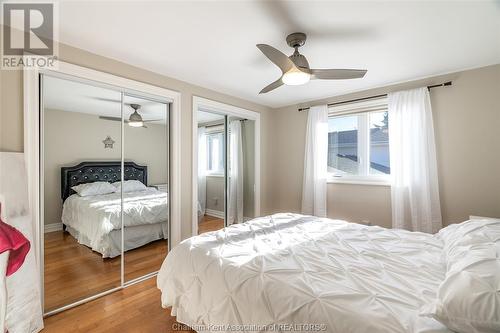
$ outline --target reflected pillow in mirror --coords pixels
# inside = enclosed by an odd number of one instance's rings
[[[108,182],[99,182],[80,184],[71,188],[79,195],[83,197],[87,196],[96,195],[100,195],[112,193],[116,190],[114,186]]]
[[[145,185],[141,182],[137,180],[127,180],[123,182],[123,191],[124,193],[129,192],[143,191],[147,189],[146,185]],[[121,182],[122,181],[118,181],[111,184],[115,187],[115,192],[119,193],[120,192],[122,187]]]

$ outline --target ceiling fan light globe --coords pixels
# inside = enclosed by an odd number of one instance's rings
[[[284,84],[289,85],[301,85],[306,83],[309,82],[311,74],[295,69],[291,69],[283,75],[282,80]]]
[[[128,123],[129,126],[134,127],[143,127],[144,125],[142,121],[132,121]]]

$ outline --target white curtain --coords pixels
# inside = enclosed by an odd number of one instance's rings
[[[228,210],[227,214],[228,218],[228,225],[239,223],[243,223],[243,158],[242,135],[242,126],[240,120],[235,120],[230,122],[229,147],[229,187]]]
[[[392,204],[392,213],[393,227],[422,232],[435,233],[442,227],[439,194],[435,143],[432,113],[428,88],[420,88],[411,90],[392,93],[388,93],[389,134],[390,146],[390,156],[391,174],[393,178],[393,183],[391,188]]]
[[[328,110],[327,105],[316,106],[311,107],[308,112],[305,152],[303,184],[302,203],[302,213],[322,217],[326,217],[327,168],[328,138]]]
[[[198,130],[198,218],[201,219],[205,215],[206,207],[206,180],[207,158],[206,127],[199,127]]]

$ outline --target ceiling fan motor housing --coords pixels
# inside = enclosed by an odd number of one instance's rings
[[[304,45],[307,38],[306,34],[301,32],[298,32],[290,34],[286,37],[286,41],[289,46],[293,48],[297,48],[302,46]]]
[[[304,45],[307,38],[306,34],[300,32],[296,32],[291,34],[287,36],[286,41],[289,46],[295,48],[295,50],[293,54],[289,56],[295,65],[301,69],[309,70],[309,64],[305,56],[299,53],[298,48]]]
[[[295,65],[301,69],[309,70],[309,64],[306,58],[306,57],[301,54],[296,50],[289,58],[292,60]]]
[[[142,118],[137,111],[135,111],[130,115],[129,120],[131,122],[142,122]]]

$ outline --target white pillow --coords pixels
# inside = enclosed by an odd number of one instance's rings
[[[72,189],[79,195],[83,197],[87,196],[107,194],[115,192],[115,187],[111,184],[108,182],[102,182],[97,182],[80,184],[76,186],[73,186]]]
[[[147,187],[141,182],[137,180],[127,180],[123,182],[123,191],[124,193],[129,192],[143,191],[147,189]],[[120,192],[122,187],[121,185],[121,181],[118,181],[113,183],[114,189],[115,187],[115,192]]]
[[[451,330],[462,333],[500,332],[500,220],[488,219],[472,220],[456,225],[452,225],[440,231],[439,236],[444,241],[444,253],[446,257],[447,268],[446,277],[439,287],[437,298],[434,304],[423,310],[424,315],[430,316],[443,323]]]

